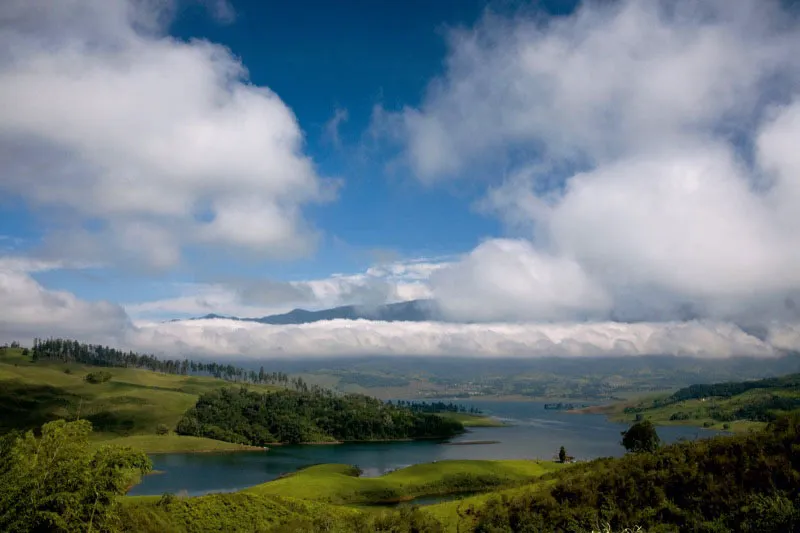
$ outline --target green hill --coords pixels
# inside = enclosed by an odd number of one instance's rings
[[[749,381],[708,384],[696,384],[680,389],[672,394],[640,398],[607,406],[603,411],[620,421],[633,421],[639,419],[647,419],[662,425],[691,425],[735,431],[746,431],[763,427],[766,423],[786,414],[800,410],[800,373],[785,376]]]
[[[0,434],[16,429],[34,429],[48,421],[80,417],[89,420],[95,429],[93,439],[124,444],[130,443],[151,453],[174,451],[225,451],[242,449],[247,447],[216,440],[185,437],[173,434],[155,435],[161,424],[173,429],[187,410],[194,406],[201,393],[231,385],[226,381],[218,378],[163,373],[133,368],[103,368],[112,375],[107,382],[94,384],[84,380],[87,374],[96,371],[99,367],[53,361],[39,361],[35,363],[17,347],[0,349],[0,426]],[[255,390],[266,392],[282,389],[272,385],[250,385]]]

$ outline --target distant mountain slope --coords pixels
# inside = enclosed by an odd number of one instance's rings
[[[216,314],[210,314],[191,320],[204,319],[225,319],[245,321],[276,325],[304,324],[327,320],[342,319],[364,319],[386,321],[407,321],[416,322],[434,320],[438,320],[440,316],[439,310],[434,301],[430,300],[414,300],[371,307],[350,305],[315,311],[300,309],[295,309],[287,313],[255,318],[228,317]]]

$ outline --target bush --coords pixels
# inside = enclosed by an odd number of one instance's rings
[[[159,435],[167,435],[169,432],[169,427],[165,424],[159,424],[156,428],[156,434]]]
[[[72,374],[72,370],[70,368],[66,368],[64,371],[65,374]]]
[[[98,371],[94,372],[91,372],[86,375],[84,379],[87,382],[93,384],[98,384],[106,382],[110,380],[112,376],[112,374],[106,371]]]

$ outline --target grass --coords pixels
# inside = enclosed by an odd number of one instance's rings
[[[315,500],[335,504],[391,503],[410,500],[423,496],[481,491],[525,483],[563,466],[559,464],[539,461],[515,460],[481,461],[475,460],[453,460],[414,465],[374,478],[360,478],[356,468],[347,465],[331,464],[312,466],[283,478],[245,489],[244,493],[261,495],[268,494]]]
[[[177,453],[201,453],[247,451],[263,450],[263,448],[237,444],[200,437],[179,435],[171,433],[167,435],[136,435],[124,437],[99,438],[95,440],[94,445],[101,445],[110,444],[122,446],[129,446],[147,451],[150,454]]]
[[[229,382],[209,377],[172,375],[131,368],[108,368],[113,377],[106,383],[91,384],[84,381],[84,375],[97,368],[83,365],[45,362],[32,363],[17,349],[0,350],[0,412],[4,413],[0,421],[0,434],[13,429],[34,429],[51,420],[83,418],[93,423],[96,440],[120,443],[136,443],[147,452],[214,451],[229,451],[233,445],[212,440],[172,436],[156,436],[156,428],[162,424],[173,429],[185,411],[193,406],[200,394],[224,386],[230,386]],[[277,387],[249,385],[254,390],[276,390]]]
[[[464,413],[455,413],[448,412],[444,413],[436,413],[440,416],[461,422],[466,427],[502,427],[508,425],[501,421],[492,417],[484,415]]]
[[[554,483],[555,479],[546,479],[544,480],[537,480],[518,487],[488,492],[459,499],[426,506],[422,508],[424,512],[429,514],[443,524],[448,532],[458,532],[460,525],[469,520],[465,515],[468,509],[479,510],[492,499],[517,497],[527,493],[545,490]],[[468,531],[468,528],[460,527],[461,530]]]
[[[216,494],[197,497],[175,497],[168,503],[159,503],[160,497],[148,498],[122,498],[121,519],[123,530],[139,533],[172,533],[218,531],[227,533],[278,532],[284,533],[295,530],[294,524],[306,523],[311,516],[321,524],[340,524],[345,520],[359,514],[358,510],[346,507],[328,505],[315,502],[271,495],[244,494],[246,493]],[[347,531],[340,528],[335,531]]]

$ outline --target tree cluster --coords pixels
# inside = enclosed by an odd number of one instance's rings
[[[179,434],[207,437],[230,442],[262,446],[272,443],[292,443],[330,441],[386,440],[391,439],[448,437],[463,431],[461,423],[431,414],[414,412],[409,409],[388,404],[376,399],[357,394],[339,395],[315,387],[307,392],[286,391],[264,394],[242,388],[223,388],[203,394],[178,423],[176,430]]]
[[[468,408],[462,404],[457,404],[450,402],[446,403],[441,401],[437,402],[414,401],[404,400],[398,400],[395,402],[390,401],[387,403],[409,409],[414,412],[429,413],[457,413],[482,414],[481,410],[473,406]]]
[[[36,338],[31,353],[32,361],[47,360],[68,363],[76,363],[95,366],[140,368],[163,373],[183,375],[208,375],[229,381],[259,384],[273,384],[290,386],[299,390],[306,386],[300,378],[290,379],[287,374],[280,372],[266,372],[262,366],[258,372],[227,364],[196,361],[187,359],[179,360],[160,359],[151,354],[141,354],[131,351],[125,351],[104,346],[81,343],[75,340],[63,339],[40,339]]]

